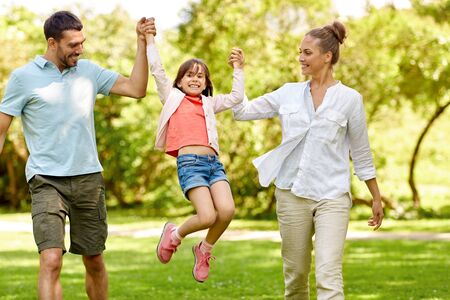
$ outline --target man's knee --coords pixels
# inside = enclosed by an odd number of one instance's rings
[[[103,257],[102,255],[95,255],[93,256],[83,256],[83,262],[85,266],[87,271],[90,273],[97,273],[104,272],[105,270],[105,266],[104,262]]]
[[[40,256],[40,264],[41,268],[47,271],[54,272],[58,272],[61,270],[62,266],[62,249],[56,248],[52,248],[41,251]]]

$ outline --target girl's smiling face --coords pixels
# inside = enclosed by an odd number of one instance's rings
[[[205,90],[206,86],[206,76],[202,66],[198,64],[194,64],[183,76],[177,84],[178,88],[179,88],[186,94],[190,96],[197,96],[201,95],[203,90]]]

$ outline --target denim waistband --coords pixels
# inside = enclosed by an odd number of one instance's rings
[[[205,154],[206,155],[191,154],[182,154],[177,157],[177,160],[181,160],[189,158],[194,158],[198,160],[211,162],[219,160],[217,155]]]

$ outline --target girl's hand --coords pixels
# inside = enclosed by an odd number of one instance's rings
[[[244,68],[245,59],[244,57],[244,53],[242,49],[234,47],[234,49],[233,47],[229,56],[228,63],[228,64],[234,68],[240,68],[240,69]]]
[[[147,18],[142,28],[144,33],[147,35],[151,35],[156,36],[157,30],[156,32],[155,19],[152,17],[148,18]]]
[[[372,210],[373,214],[372,217],[369,218],[368,225],[370,226],[374,226],[373,230],[376,230],[381,226],[384,215],[382,206],[381,199],[379,200],[374,200],[372,206]]]

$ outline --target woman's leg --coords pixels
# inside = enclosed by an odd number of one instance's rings
[[[215,223],[217,218],[215,209],[210,190],[208,187],[202,186],[191,189],[187,192],[189,200],[190,200],[196,211],[196,215],[193,216],[188,219],[177,229],[180,236],[184,237],[189,234],[195,232],[205,229],[209,228]]]
[[[314,201],[298,197],[293,194],[289,191],[276,189],[275,195],[277,200],[277,214],[282,241],[281,245],[281,249],[283,261],[283,268],[285,283],[285,299],[309,299],[309,276],[311,265],[312,236],[314,231],[312,217],[312,209]]]
[[[223,180],[215,183],[211,186],[211,194],[214,207],[217,214],[216,219],[214,223],[209,229],[205,241],[209,244],[214,245],[226,229],[230,223],[234,215],[235,207],[233,198],[230,187],[227,181]]]
[[[314,222],[315,224],[315,250],[317,297],[318,300],[326,299],[343,300],[344,298],[342,270],[342,263],[344,247],[349,219],[349,214],[351,206],[351,198],[347,195],[333,200],[326,200],[319,202],[315,210]]]

